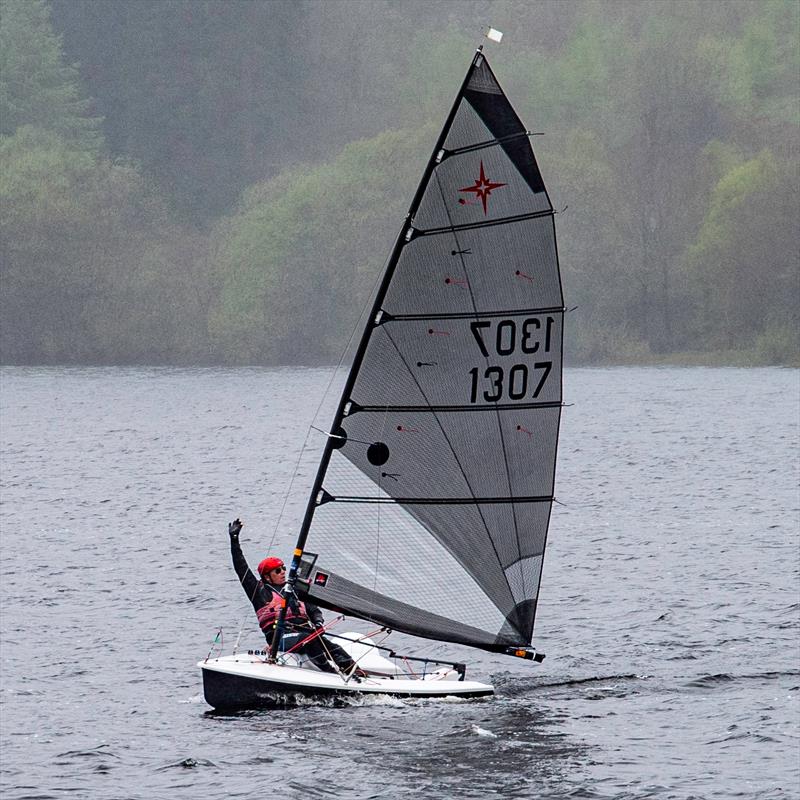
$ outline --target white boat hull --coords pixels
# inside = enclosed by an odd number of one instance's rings
[[[388,695],[401,698],[422,697],[432,698],[449,696],[471,698],[491,695],[495,692],[491,685],[459,679],[458,673],[451,669],[440,670],[416,677],[400,677],[372,676],[346,679],[338,674],[287,664],[267,663],[263,656],[244,653],[205,660],[197,664],[202,670],[206,703],[218,710],[236,710],[261,708],[294,703],[298,697],[331,698],[364,695]]]

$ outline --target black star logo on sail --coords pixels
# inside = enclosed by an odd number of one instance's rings
[[[485,216],[487,213],[487,201],[489,196],[493,190],[508,185],[504,183],[491,182],[485,175],[482,159],[481,161],[479,178],[475,180],[475,185],[459,189],[460,192],[466,192],[473,193],[481,200]],[[462,199],[458,201],[464,205],[466,201]]]

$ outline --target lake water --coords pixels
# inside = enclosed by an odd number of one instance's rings
[[[230,564],[226,524],[237,515],[246,521],[242,544],[252,564],[270,548],[289,556],[322,440],[313,430],[277,530],[283,501],[328,374],[324,369],[2,369],[2,478],[0,792],[3,798],[315,798],[800,798],[800,598],[798,462],[799,373],[788,369],[567,369],[557,488],[534,642],[548,657],[541,665],[446,645],[426,645],[426,653],[467,660],[469,677],[495,682],[496,697],[468,702],[382,700],[335,708],[322,705],[230,716],[209,715],[195,662],[206,655],[217,627],[223,625],[228,645],[242,623],[252,646],[261,645],[256,622]]]

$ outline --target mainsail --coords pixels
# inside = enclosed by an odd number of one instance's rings
[[[475,55],[427,167],[389,261],[341,398],[304,520],[290,576],[297,572],[296,592],[314,603],[419,636],[502,652],[530,646],[552,501],[561,402],[563,306],[552,208],[526,131],[480,50]]]

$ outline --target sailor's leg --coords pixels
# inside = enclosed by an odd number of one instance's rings
[[[307,656],[314,665],[323,671],[330,672],[335,672],[336,670],[330,663],[324,646],[321,640],[322,636],[316,636],[301,646],[296,652],[300,652]]]

